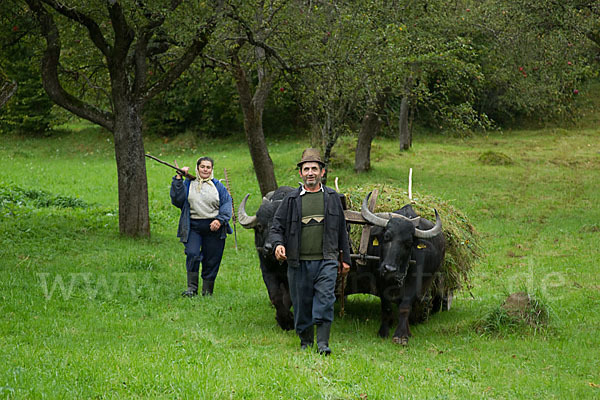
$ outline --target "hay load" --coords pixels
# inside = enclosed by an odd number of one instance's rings
[[[470,289],[470,278],[469,273],[481,255],[479,243],[479,235],[474,227],[463,213],[448,203],[433,196],[412,193],[412,202],[407,192],[383,185],[371,185],[367,187],[359,186],[341,189],[347,198],[348,209],[359,211],[363,200],[367,194],[375,189],[379,190],[375,212],[392,212],[401,208],[407,204],[411,204],[416,212],[421,216],[435,222],[434,210],[436,208],[442,219],[443,229],[446,240],[446,251],[444,263],[440,272],[440,278],[436,282],[444,282],[444,289],[453,292],[465,288]],[[362,226],[352,224],[350,236],[353,248],[357,250],[362,230]]]

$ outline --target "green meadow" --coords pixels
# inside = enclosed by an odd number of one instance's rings
[[[113,141],[109,133],[86,125],[71,125],[69,130],[46,138],[2,137],[0,148],[0,399],[79,398],[320,399],[533,399],[600,398],[600,279],[598,274],[600,231],[600,129],[548,129],[495,132],[473,137],[416,136],[412,150],[401,153],[395,140],[382,138],[374,141],[371,172],[357,176],[352,169],[353,139],[345,138],[337,145],[328,179],[339,177],[339,188],[380,184],[406,189],[409,168],[413,169],[413,191],[441,198],[466,214],[481,236],[482,256],[471,272],[471,287],[456,294],[451,311],[434,315],[426,322],[412,327],[413,337],[405,348],[378,337],[379,299],[365,294],[348,297],[343,318],[337,312],[331,336],[332,357],[301,351],[295,333],[282,331],[277,325],[259,269],[252,232],[237,226],[237,245],[230,235],[213,297],[181,298],[185,283],[184,253],[176,235],[179,211],[170,204],[169,192],[172,170],[148,159],[147,166],[152,237],[148,239],[122,238],[118,232],[117,188]],[[244,139],[202,139],[186,136],[172,139],[147,138],[146,151],[165,160],[191,166],[200,154],[214,157],[216,178],[221,178],[226,167],[236,210],[245,193],[251,194],[246,210],[254,212],[262,200]],[[489,321],[509,293],[529,292],[548,309],[549,321],[536,327]],[[294,167],[307,143],[297,137],[279,137],[268,142],[279,185],[296,185],[299,180]],[[481,330],[483,320],[492,328]]]

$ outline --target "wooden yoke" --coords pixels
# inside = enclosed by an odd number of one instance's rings
[[[365,256],[367,253],[371,229],[371,225],[365,224],[362,231],[358,252],[360,256]],[[378,194],[378,189],[374,189],[368,203],[368,209],[372,212],[374,212],[375,207]],[[359,258],[355,260],[358,264],[362,266],[366,265],[366,258]],[[362,220],[361,223],[366,223],[361,214],[360,219]]]

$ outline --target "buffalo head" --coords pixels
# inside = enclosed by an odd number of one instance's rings
[[[368,208],[368,201],[371,194],[370,192],[364,200],[361,209],[361,214],[366,221],[380,228],[373,231],[372,235],[377,237],[379,242],[380,256],[380,263],[378,269],[379,274],[384,278],[389,279],[395,279],[401,286],[406,278],[409,267],[413,245],[416,239],[426,239],[435,237],[442,232],[442,223],[436,209],[435,211],[436,219],[436,223],[432,228],[424,230],[417,228],[422,221],[420,217],[408,217],[397,212],[391,213],[373,213]]]
[[[255,246],[258,252],[264,256],[268,256],[273,251],[271,243],[268,242],[268,236],[274,215],[282,200],[289,191],[294,189],[285,185],[276,190],[268,193],[263,199],[262,203],[255,215],[249,216],[246,211],[246,204],[249,194],[245,196],[239,207],[238,214],[238,220],[243,227],[247,229],[254,229],[255,235]]]

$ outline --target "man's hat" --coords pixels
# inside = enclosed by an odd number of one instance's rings
[[[318,149],[312,148],[308,148],[303,151],[301,161],[296,165],[300,168],[303,163],[308,162],[315,162],[319,163],[322,168],[326,166],[325,165],[321,159],[320,152]]]

